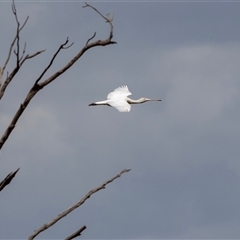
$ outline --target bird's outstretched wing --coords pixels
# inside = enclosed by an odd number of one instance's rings
[[[127,86],[121,86],[117,88],[114,91],[109,93],[107,97],[108,100],[113,99],[119,98],[123,98],[123,99],[130,95],[131,95],[133,94],[129,91]]]
[[[131,106],[127,101],[127,96],[131,95],[131,92],[129,91],[127,86],[123,86],[116,88],[114,91],[109,93],[107,97],[108,101],[107,99],[109,105],[116,108],[118,111],[123,112],[128,112],[131,110]]]
[[[110,106],[114,107],[120,112],[129,112],[131,109],[131,105],[127,102],[124,100],[120,100],[116,101],[113,99],[114,100],[109,100],[109,102],[108,102]]]

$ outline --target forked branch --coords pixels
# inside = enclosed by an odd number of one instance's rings
[[[117,43],[115,41],[111,41],[111,40],[113,37],[113,22],[112,24],[114,16],[114,14],[111,18],[109,14],[106,16],[108,17],[106,17],[94,7],[91,5],[85,2],[85,6],[82,7],[84,8],[89,7],[91,8],[98,13],[101,17],[105,19],[108,24],[109,22],[110,27],[110,31],[109,38],[107,39],[109,42],[109,44],[113,44]],[[89,42],[91,40],[95,37],[96,33],[96,31],[93,36],[92,38],[91,36],[90,40],[89,38],[86,44],[86,46]],[[103,42],[102,43],[103,45]]]
[[[18,72],[25,61],[38,55],[43,52],[45,51],[43,50],[39,51],[31,55],[28,54],[28,55],[24,57],[26,50],[26,42],[24,45],[22,52],[22,54],[20,54],[20,33],[26,24],[29,18],[29,15],[25,20],[21,27],[21,25],[18,19],[17,12],[14,1],[13,0],[12,7],[12,11],[15,17],[15,18],[17,25],[16,33],[14,38],[9,48],[8,54],[5,62],[0,72],[0,101],[3,96],[5,92],[6,89],[15,76]],[[3,80],[3,76],[6,68],[13,53],[15,54],[16,58],[16,65],[14,69],[12,70],[10,74],[8,74],[4,82]],[[13,51],[14,46],[16,47]]]
[[[21,30],[23,29],[27,22],[29,18],[29,17],[28,15],[24,22],[22,26],[20,26],[20,23],[17,16],[17,13],[15,5],[14,0],[13,0],[12,9],[13,14],[14,14],[17,25],[16,35],[15,36],[10,46],[7,58],[4,65],[2,69],[3,69],[2,71],[4,74],[4,71],[10,59],[12,52],[12,50],[17,39]]]
[[[30,102],[37,93],[46,86],[56,79],[71,67],[80,58],[81,58],[84,53],[90,49],[97,46],[104,46],[117,43],[112,41],[113,33],[113,27],[112,22],[113,18],[108,18],[103,16],[97,9],[86,3],[85,7],[89,7],[93,9],[105,19],[110,25],[110,33],[108,38],[104,40],[98,40],[94,42],[90,43],[89,42],[95,35],[89,39],[85,45],[67,64],[52,75],[48,78],[40,82],[43,77],[47,71],[52,65],[57,56],[62,49],[66,49],[72,46],[72,44],[68,45],[68,38],[58,49],[55,53],[47,66],[40,75],[35,81],[32,87],[29,91],[23,102],[18,109],[13,118],[11,122],[5,131],[0,140],[0,150],[12,132],[16,125],[16,124],[24,111]],[[12,72],[9,76],[8,84],[14,76],[17,70]],[[30,59],[29,54],[20,62],[23,63],[26,59]],[[31,57],[35,56],[39,54],[45,50],[32,54]],[[1,98],[1,89],[0,91],[0,100]]]
[[[65,42],[66,43],[61,44],[58,49],[55,53],[50,61],[50,63],[48,65],[43,71],[35,82],[35,84],[39,84],[38,83],[42,78],[47,71],[52,65],[55,59],[59,53],[62,49],[66,49],[72,46],[73,44],[73,43],[68,46],[67,45],[69,41],[68,38],[67,38]]]
[[[33,239],[42,232],[49,228],[60,220],[64,217],[66,216],[74,210],[82,205],[87,199],[91,197],[91,195],[92,195],[100,190],[105,189],[106,185],[112,182],[116,179],[120,177],[121,177],[122,174],[130,171],[130,169],[124,169],[118,174],[114,177],[108,180],[102,184],[98,187],[93,189],[87,193],[84,197],[71,207],[66,210],[58,215],[58,216],[48,223],[44,224],[43,226],[36,230],[34,232],[31,236],[29,236],[28,240],[32,240]]]

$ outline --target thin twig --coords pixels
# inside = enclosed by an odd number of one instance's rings
[[[8,85],[11,81],[18,71],[20,69],[21,65],[20,61],[21,61],[25,53],[26,49],[26,42],[24,45],[23,52],[21,57],[19,56],[20,46],[20,36],[19,34],[26,24],[29,18],[29,16],[27,17],[21,27],[19,20],[18,19],[18,18],[14,0],[13,0],[12,7],[12,11],[15,17],[15,18],[17,25],[16,34],[9,48],[8,55],[6,60],[1,71],[0,76],[0,100],[1,100]],[[10,75],[11,76],[9,79],[8,75],[6,79],[3,83],[2,81],[3,75],[6,68],[9,62],[12,52],[16,55],[16,66]],[[16,48],[17,49],[12,50],[16,42]]]
[[[99,11],[94,7],[91,5],[85,2],[85,6],[82,7],[84,8],[89,7],[93,9],[95,11],[103,18],[107,21],[105,22],[108,22],[110,26],[110,32],[109,36],[108,41],[113,44],[116,44],[116,42],[110,40],[113,38],[113,24],[112,24],[114,17],[114,13],[112,17],[111,18],[109,13],[106,18],[100,11]],[[91,39],[87,42],[88,43]]]
[[[68,41],[68,37],[65,42],[66,43],[61,44],[58,49],[55,53],[50,61],[50,63],[48,65],[43,71],[35,82],[36,85],[41,79],[47,71],[52,65],[55,59],[61,50],[65,48],[68,43],[69,39]],[[71,43],[70,47],[72,45]]]
[[[19,49],[20,51],[19,40],[20,40],[19,35],[20,29],[19,31],[20,27],[20,24],[17,16],[17,12],[14,2],[13,2],[12,6],[12,10],[14,14],[17,24],[17,31],[16,38],[17,44],[16,42],[17,48],[17,50],[14,50],[14,52],[16,56],[16,66],[19,67]]]
[[[8,72],[7,73],[6,80],[4,82],[1,88],[0,89],[0,101],[3,96],[7,87],[12,80],[15,76],[25,61],[38,55],[45,51],[46,50],[41,50],[31,55],[29,55],[29,54],[24,57],[19,64],[19,66],[16,66],[10,74],[10,76]]]
[[[103,18],[108,22],[112,21],[113,19],[108,18],[106,17],[94,7],[91,5],[85,2],[85,6],[83,6],[83,8],[88,7],[92,8],[94,10]]]
[[[81,233],[87,228],[85,225],[78,230],[66,238],[64,239],[67,240],[71,240],[79,236],[81,236]]]
[[[45,50],[41,50],[31,55],[27,54],[20,63],[20,66],[22,66],[22,65],[25,61],[34,57],[42,53],[43,52],[45,52]]]
[[[23,58],[25,54],[26,50],[26,41],[24,44],[23,52],[22,50],[22,55],[19,60],[19,65],[20,63],[20,62]]]
[[[58,215],[58,216],[48,223],[44,224],[43,226],[36,230],[34,232],[31,236],[29,236],[28,240],[32,240],[33,239],[42,232],[49,228],[61,219],[66,216],[74,210],[82,205],[87,199],[91,197],[91,195],[92,195],[100,190],[105,189],[105,186],[121,176],[122,174],[130,171],[130,169],[124,169],[118,174],[114,177],[108,180],[102,184],[98,187],[90,191],[79,201],[71,207],[66,210]]]
[[[29,18],[29,17],[28,15],[24,22],[22,26],[20,28],[20,24],[17,17],[17,14],[14,0],[13,0],[12,9],[12,11],[15,16],[15,17],[17,24],[17,29],[16,34],[10,46],[7,58],[3,66],[2,71],[2,75],[4,74],[5,68],[6,68],[11,56],[12,50],[14,45],[21,30],[23,29],[27,22]]]
[[[90,41],[96,36],[96,32],[95,32],[92,37],[90,37],[87,41],[85,45],[88,45],[89,41]]]
[[[71,47],[74,43],[73,41],[69,46],[63,46],[62,49],[67,49]]]

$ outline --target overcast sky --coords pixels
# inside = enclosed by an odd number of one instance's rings
[[[22,116],[13,132],[0,153],[0,180],[20,166],[20,170],[12,183],[0,193],[0,239],[25,239],[35,230],[75,203],[89,191],[126,168],[133,169],[86,201],[84,205],[38,237],[42,239],[63,239],[84,225],[88,226],[81,236],[86,239],[118,239],[163,238],[180,239],[240,238],[240,110],[240,2],[221,1],[177,1],[133,2],[95,1],[90,3],[104,14],[114,13],[114,39],[118,44],[90,49],[71,69],[38,93]],[[70,48],[62,51],[45,77],[49,76],[66,64],[84,45],[96,30],[96,39],[108,38],[109,25],[95,12],[89,8],[81,8],[85,4],[80,1],[15,1],[21,23],[29,15],[29,20],[21,34],[21,45],[27,42],[27,54],[43,49],[47,50],[34,59],[27,61],[5,93],[0,105],[0,134],[2,134],[31,86],[46,66],[57,49],[67,39],[75,44]],[[105,106],[88,107],[89,103],[106,99],[107,94],[121,85],[128,85],[134,100],[141,97],[160,98],[163,102],[152,102],[132,106],[130,113],[119,113],[116,109]],[[16,25],[10,1],[0,1],[0,67],[4,64],[10,44],[15,34]],[[15,63],[14,55],[6,71],[10,72]]]

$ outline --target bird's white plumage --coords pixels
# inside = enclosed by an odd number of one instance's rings
[[[110,106],[114,107],[120,112],[129,112],[131,109],[131,105],[125,100],[120,100],[120,99],[116,101],[114,99],[110,99],[112,100],[108,100],[110,101],[108,102]]]
[[[117,88],[114,91],[109,93],[107,97],[108,100],[109,98],[109,100],[114,98],[115,100],[115,98],[120,99],[118,98],[122,99],[120,98],[125,99],[123,98],[131,95],[133,94],[129,91],[129,90],[127,86],[121,86]]]
[[[128,112],[131,110],[131,106],[127,101],[127,96],[132,95],[127,86],[121,86],[117,88],[114,91],[109,93],[107,97],[108,101],[108,104],[113,107],[115,107],[118,111],[123,112]]]

